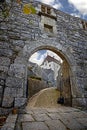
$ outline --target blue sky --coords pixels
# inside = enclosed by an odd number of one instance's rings
[[[79,17],[83,19],[87,20],[87,0],[36,0],[52,6],[55,8],[67,13],[76,17]]]

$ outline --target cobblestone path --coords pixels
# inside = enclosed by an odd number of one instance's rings
[[[18,116],[16,125],[15,130],[87,130],[87,113],[78,109],[70,107],[66,107],[62,106],[64,107],[54,108],[34,108],[26,110],[24,110],[20,111],[19,115]]]

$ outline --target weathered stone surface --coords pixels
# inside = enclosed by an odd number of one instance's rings
[[[82,98],[84,97],[80,98],[75,98],[77,99],[73,98],[72,101],[73,104],[71,105],[76,106],[82,107],[83,106],[84,108],[87,104],[86,102],[86,98]]]
[[[86,130],[87,128],[87,113],[85,111],[81,111],[81,110],[70,107],[65,107],[61,106],[61,107],[55,108],[57,109],[51,108],[50,107],[48,112],[48,108],[31,108],[27,110],[29,111],[26,111],[31,113],[26,113],[26,114],[21,113],[21,114],[19,113],[17,122],[16,126],[17,130],[22,130],[20,129],[27,130],[35,130],[33,129],[38,130]],[[36,114],[39,119],[40,116],[41,121],[36,119],[35,116]],[[47,115],[51,117],[47,118]],[[43,121],[42,119],[41,117],[43,117]],[[62,108],[62,111],[60,111],[61,109]],[[32,119],[33,116],[33,121]]]
[[[14,115],[10,114],[6,120],[6,122],[1,129],[2,130],[14,130],[17,117],[17,114]]]
[[[0,85],[0,94],[2,94],[3,90],[3,86]]]
[[[23,40],[16,40],[14,41],[13,41],[12,45],[17,45],[15,46],[23,47],[25,43],[24,42]],[[26,31],[25,30],[25,32],[26,32]]]
[[[17,114],[13,115],[15,114],[9,114],[8,118],[6,119],[6,123],[15,123],[17,118]]]
[[[9,95],[10,96],[4,95],[2,105],[3,107],[7,106],[8,107],[12,107],[13,106],[14,98]]]
[[[73,116],[67,114],[69,113],[64,113],[66,114],[62,113],[60,114],[61,116],[60,120],[66,125],[66,127],[72,130],[84,130],[85,128],[85,126],[81,125],[77,120],[73,118]],[[68,115],[68,116],[67,117],[67,115]]]
[[[23,79],[14,77],[8,77],[6,80],[6,86],[11,87],[19,88],[23,88]]]
[[[0,108],[0,114],[1,116],[6,115],[7,115],[11,112],[12,108],[7,109],[9,108]]]
[[[14,101],[15,107],[20,107],[26,104],[27,99],[25,98],[15,98],[15,103]]]
[[[15,129],[17,130],[21,130],[22,128],[21,123],[17,123]]]
[[[8,71],[9,76],[13,76],[21,78],[24,78],[26,74],[26,66],[22,64],[12,64],[10,67],[9,73]]]
[[[74,114],[75,118],[79,118],[81,119],[84,118],[82,117],[87,118],[87,113],[86,113],[83,111],[76,111],[78,112],[73,112],[73,116]]]
[[[29,15],[28,17],[22,13],[20,5],[19,6],[14,2],[15,7],[14,5],[10,13],[11,15],[6,20],[8,21],[3,21],[3,18],[0,15],[0,20],[2,20],[0,24],[0,74],[0,78],[4,80],[3,85],[10,87],[18,85],[16,88],[22,85],[19,83],[15,82],[13,79],[8,81],[7,74],[7,72],[10,77],[24,78],[23,86],[24,90],[23,88],[24,93],[22,98],[27,96],[26,93],[27,87],[26,89],[27,75],[27,66],[29,58],[33,53],[41,49],[46,49],[51,50],[60,56],[63,60],[67,60],[68,63],[70,68],[70,81],[72,97],[75,97],[72,101],[74,106],[79,105],[77,106],[82,105],[87,106],[87,96],[86,91],[87,71],[87,26],[85,30],[84,29],[82,23],[82,21],[87,22],[83,20],[82,19],[73,17],[62,12],[58,10],[51,8],[52,17],[45,16],[42,14],[40,14],[41,10],[41,4],[40,2],[36,2],[34,1],[33,3],[37,10],[37,13],[34,15]],[[53,28],[53,33],[51,33],[45,32],[44,28],[44,24],[48,24],[52,26]],[[84,99],[80,99],[83,98],[83,95],[85,95]],[[8,68],[10,65],[10,69]],[[5,83],[6,80],[6,85]]]
[[[7,74],[8,70],[8,67],[4,66],[0,66],[0,72],[6,72]]]
[[[10,59],[6,57],[0,57],[0,65],[7,66],[11,65],[10,64]]]
[[[38,92],[43,89],[47,88],[48,87],[45,81],[31,78],[28,78],[28,82],[29,90],[28,88],[29,93],[28,91],[29,95],[29,97],[31,97]],[[36,76],[36,78],[37,78],[37,77]]]
[[[3,86],[0,86],[0,105],[2,103],[2,99],[3,93]]]
[[[40,122],[28,122],[30,123],[24,122],[26,123],[22,123],[22,126],[23,130],[48,130],[48,127],[44,124],[46,123]]]
[[[81,124],[85,126],[85,129],[87,129],[87,117],[85,118],[81,117],[83,118],[78,118],[78,120]]]
[[[0,49],[0,56],[4,56],[7,57],[5,56],[9,57],[12,56],[13,53],[12,50],[8,49]]]
[[[4,80],[2,79],[0,79],[0,85],[4,86]]]
[[[56,119],[54,120],[60,119],[60,115],[57,113],[49,113],[48,116],[52,119]]]
[[[7,123],[0,129],[3,130],[14,130],[14,125],[16,124],[12,123]]]
[[[4,92],[4,96],[19,97],[22,97],[23,95],[23,89],[21,88],[14,88],[16,87],[12,88],[6,87]]]
[[[9,44],[6,42],[2,41],[2,43],[0,40],[0,48],[5,49],[9,48]],[[2,31],[3,33],[3,30]],[[3,43],[4,43],[4,44],[3,45]]]
[[[51,119],[47,116],[49,115],[43,114],[35,114],[33,115],[36,121],[44,121],[49,120]]]
[[[67,130],[65,126],[64,127],[64,123],[63,125],[60,120],[52,120],[54,121],[50,120],[45,122],[49,128],[51,130]]]
[[[30,121],[35,121],[33,117],[31,116],[33,115],[27,114],[20,114],[18,118],[18,122],[21,122],[19,121],[24,122],[30,122],[28,121],[32,122]]]

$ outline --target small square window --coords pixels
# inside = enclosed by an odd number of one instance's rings
[[[44,29],[46,32],[50,32],[53,33],[53,26],[52,26],[45,24],[44,25]]]
[[[51,9],[49,8],[47,8],[47,14],[51,14]]]
[[[44,14],[46,11],[46,9],[44,5],[41,6],[41,10]]]

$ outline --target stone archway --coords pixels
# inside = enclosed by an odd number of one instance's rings
[[[30,56],[37,51],[41,50],[46,49],[50,50],[54,52],[60,57],[61,57],[62,61],[63,60],[62,68],[63,80],[62,78],[63,86],[63,95],[65,99],[65,104],[71,106],[72,106],[72,95],[75,96],[74,94],[76,94],[76,91],[75,86],[72,86],[76,84],[75,81],[75,77],[73,76],[74,74],[73,75],[72,71],[73,64],[65,53],[64,55],[64,52],[61,52],[63,51],[59,49],[63,46],[59,46],[59,48],[57,48],[53,46],[45,45],[47,46],[44,45],[42,46],[40,46],[35,48],[31,51],[31,55],[29,52],[29,56]],[[73,92],[74,89],[75,92]],[[27,48],[28,50],[28,45]]]
[[[38,52],[42,50],[47,50],[47,47],[49,51],[49,49],[60,57],[61,57],[62,63],[61,61],[60,69],[58,71],[58,76],[56,80],[57,80],[56,88],[57,86],[57,88],[60,92],[60,96],[64,97],[64,104],[70,106],[72,106],[72,95],[71,88],[71,84],[70,79],[71,81],[70,75],[71,71],[70,73],[70,66],[69,64],[63,55],[61,55],[59,51],[56,50],[55,52],[55,48],[50,46],[40,46],[38,51],[35,52]],[[44,82],[36,80],[34,80],[30,78],[28,80],[29,85],[28,83],[27,91],[28,97],[32,97],[30,96],[37,93],[36,92],[40,91],[41,90],[46,87],[47,87],[46,82],[44,85]],[[27,75],[30,77],[32,76]],[[37,47],[36,49],[38,49]],[[39,75],[41,75],[40,73]],[[61,75],[62,73],[62,77]],[[43,86],[42,84],[43,82]],[[53,87],[52,85],[51,87]],[[30,68],[31,70],[31,67]]]
[[[19,53],[17,58],[15,60],[13,64],[11,64],[9,72],[9,76],[6,80],[6,83],[11,85],[12,87],[10,90],[8,89],[10,88],[5,88],[3,101],[2,106],[12,106],[13,102],[15,107],[21,107],[27,100],[27,82],[27,66],[29,57],[35,52],[42,49],[48,49],[54,52],[58,55],[64,60],[68,63],[70,69],[69,69],[71,89],[70,87],[70,95],[72,95],[72,106],[73,104],[74,99],[75,101],[76,96],[82,94],[78,90],[75,78],[75,72],[73,71],[75,68],[75,63],[76,65],[74,58],[71,53],[71,49],[69,48],[68,47],[56,42],[54,38],[54,42],[53,39],[43,39],[42,37],[42,39],[35,41],[31,41],[27,44],[24,46],[23,50]],[[5,94],[8,92],[9,90],[8,99],[7,96],[5,98]],[[15,88],[14,90],[13,86],[15,86]],[[16,86],[14,85],[13,84],[16,84]],[[11,83],[12,82],[12,85]],[[9,99],[11,100],[8,100]]]
[[[41,43],[40,45],[36,42],[37,45],[35,46],[29,47],[31,46],[27,45],[24,47],[23,53],[25,57],[29,59],[30,56],[35,52],[39,50],[46,49],[50,50],[54,52],[64,60],[64,65],[65,63],[67,68],[68,66],[68,69],[66,69],[68,77],[66,78],[65,79],[66,75],[65,73],[64,80],[65,80],[64,83],[65,85],[68,79],[69,84],[68,85],[68,89],[66,89],[67,87],[67,85],[64,89],[65,92],[63,93],[66,98],[66,104],[70,105],[71,107],[72,103],[72,99],[71,98],[75,96],[77,92],[75,87],[76,87],[75,77],[73,73],[72,72],[73,67],[75,64],[75,63],[74,61],[74,65],[73,65],[74,57],[73,59],[72,55],[69,54],[69,50],[68,53],[68,55],[66,54],[65,53],[67,49],[68,48],[63,48],[62,45],[58,44],[58,47],[54,47],[56,46],[54,45],[55,46],[48,44],[45,45],[43,42],[41,46]],[[67,93],[68,91],[68,95],[67,97]],[[69,58],[70,56],[70,60]],[[63,68],[64,70],[64,67]]]

